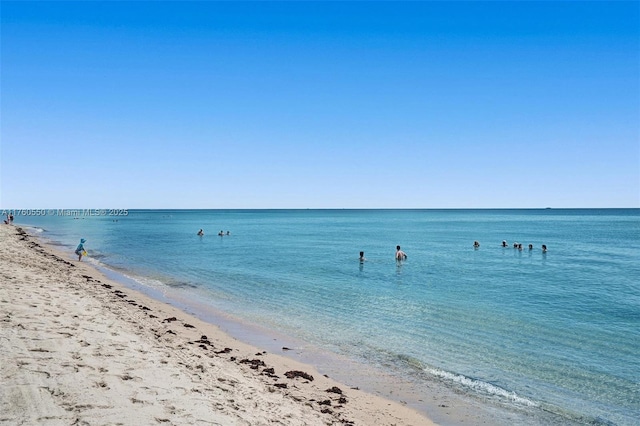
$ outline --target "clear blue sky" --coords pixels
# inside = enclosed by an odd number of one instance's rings
[[[1,2],[1,95],[0,208],[352,208],[640,207],[640,2],[353,2],[349,3],[117,2]]]

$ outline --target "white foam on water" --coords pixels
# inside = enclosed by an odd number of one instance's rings
[[[529,407],[539,407],[539,404],[526,398],[519,396],[515,392],[504,389],[498,386],[462,375],[452,373],[437,369],[427,368],[425,371],[437,377],[470,389],[476,392],[496,397],[507,400],[511,402]]]
[[[30,226],[24,226],[24,228],[25,228],[31,232],[36,233],[41,233],[45,232],[45,229],[41,228],[42,227]]]

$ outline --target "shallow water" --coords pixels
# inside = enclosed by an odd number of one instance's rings
[[[128,216],[16,217],[16,222],[44,229],[43,235],[72,249],[83,236],[91,260],[118,270],[157,292],[180,292],[180,297],[251,323],[258,324],[364,364],[378,367],[417,380],[437,380],[474,396],[543,413],[583,423],[637,424],[640,413],[640,279],[640,209],[543,210],[232,210],[129,211]],[[408,255],[406,262],[396,263],[393,256],[398,243]],[[515,240],[523,244],[524,250],[511,248]],[[365,251],[366,262],[357,261],[360,250]],[[230,236],[218,237],[219,230],[232,231]],[[474,239],[482,243],[479,249],[472,248]],[[549,246],[546,254],[541,251],[541,244]],[[201,227],[206,235],[195,235]],[[499,244],[507,239],[507,249]]]

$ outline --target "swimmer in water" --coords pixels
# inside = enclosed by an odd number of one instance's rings
[[[407,255],[401,249],[400,245],[397,245],[396,250],[397,250],[395,256],[396,260],[398,261],[405,260],[407,259]]]

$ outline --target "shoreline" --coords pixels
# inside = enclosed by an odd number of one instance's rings
[[[206,424],[213,419],[220,424],[299,424],[428,425],[434,423],[418,411],[399,403],[349,387],[319,373],[316,368],[282,355],[267,352],[233,338],[216,326],[109,278],[87,262],[69,261],[67,256],[14,226],[1,226],[0,231],[1,249],[0,272],[3,282],[0,292],[1,319],[0,338],[3,342],[0,371],[4,389],[0,398],[1,422],[53,422],[149,424]]]

